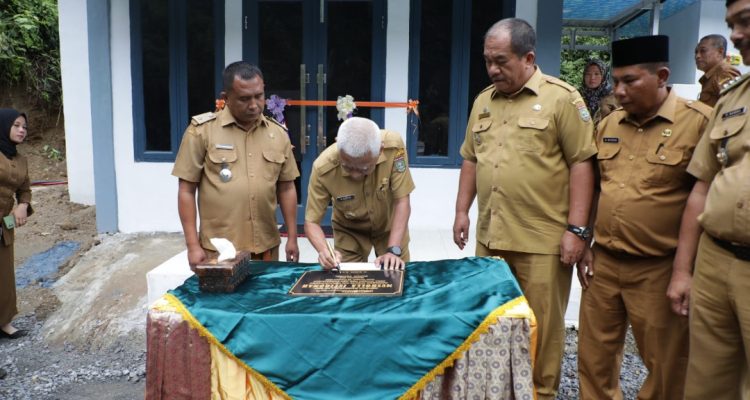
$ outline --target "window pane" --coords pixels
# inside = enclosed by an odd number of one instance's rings
[[[168,6],[168,1],[153,1],[143,0],[140,2],[141,8],[141,30],[142,46],[143,100],[146,135],[146,143],[145,147],[147,151],[170,151],[170,119],[169,72],[169,27],[167,10]]]
[[[328,1],[327,62],[327,90],[326,99],[335,100],[340,96],[351,95],[355,101],[371,101],[372,51],[372,2],[336,1]],[[341,122],[337,119],[337,111],[335,107],[325,107],[326,119],[327,145],[331,145],[335,140],[338,128]],[[371,108],[363,108],[355,109],[354,115],[360,117],[371,118]]]
[[[188,117],[214,110],[216,94],[215,87],[214,19],[213,12],[213,1],[199,0],[188,0],[187,5],[187,55]],[[182,123],[187,124],[187,120]]]
[[[448,156],[448,140],[451,58],[452,28],[452,0],[430,0],[422,2],[419,69],[419,107],[421,123],[416,146],[416,154],[420,156]]]
[[[468,111],[470,112],[473,100],[480,91],[491,84],[486,71],[483,55],[483,39],[486,32],[493,24],[502,18],[502,6],[503,2],[495,0],[473,0],[472,6],[470,48],[469,61],[470,61],[469,74],[468,97]]]
[[[285,99],[300,99],[300,67],[302,63],[303,27],[303,2],[279,2],[263,1],[258,6],[258,17],[259,25],[258,34],[259,56],[258,65],[264,73],[264,79],[266,98],[275,95]],[[301,163],[302,159],[300,140],[300,128],[301,108],[287,106],[283,113],[293,147],[293,150],[298,169],[302,171]],[[302,193],[301,179],[295,179],[295,186],[298,194]],[[307,66],[307,72],[312,74],[311,66]],[[298,195],[298,205],[303,197]],[[273,116],[270,112],[266,110],[266,115]]]

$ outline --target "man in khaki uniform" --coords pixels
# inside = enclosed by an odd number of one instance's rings
[[[646,36],[612,42],[614,93],[622,106],[602,121],[597,130],[599,185],[598,203],[594,207],[594,247],[586,252],[579,266],[579,278],[584,289],[580,311],[578,358],[580,399],[622,399],[620,384],[620,368],[627,326],[631,323],[641,357],[650,372],[638,394],[638,399],[682,399],[688,347],[687,318],[671,313],[667,290],[673,276],[672,267],[682,212],[693,183],[692,177],[686,172],[687,164],[707,122],[711,109],[703,103],[678,97],[668,86],[668,36]]]
[[[593,170],[591,157],[596,154],[591,117],[581,96],[574,87],[553,77],[544,75],[535,63],[535,32],[527,22],[519,19],[504,19],[492,26],[485,35],[484,56],[488,74],[493,84],[481,92],[474,101],[461,151],[464,160],[461,169],[453,231],[455,243],[463,250],[469,236],[469,209],[474,198],[478,198],[477,256],[502,256],[509,264],[537,318],[538,336],[533,378],[538,397],[554,399],[559,385],[561,361],[565,342],[564,313],[568,303],[573,264],[579,261],[584,249],[584,239],[591,233],[587,226],[593,190]]]
[[[293,180],[299,176],[287,131],[276,122],[262,114],[265,104],[263,76],[257,67],[245,62],[236,62],[227,66],[223,74],[224,89],[221,95],[227,107],[216,113],[206,113],[194,117],[185,132],[172,172],[179,179],[178,208],[188,250],[188,259],[191,266],[204,263],[216,256],[215,249],[208,239],[225,238],[231,241],[238,250],[250,251],[254,259],[277,260],[280,240],[275,214],[277,199],[288,228],[288,240],[285,251],[287,261],[297,261],[299,254],[296,235],[296,217],[297,197]],[[196,189],[199,193],[198,206],[200,213],[200,236],[196,228]]]
[[[701,87],[701,91],[699,97],[700,101],[712,107],[715,105],[719,98],[719,94],[724,84],[736,77],[740,76],[740,72],[725,61],[726,55],[727,41],[723,36],[715,34],[704,36],[695,48],[695,60],[697,68],[705,73],[699,80]]]
[[[750,102],[750,79],[745,75],[731,83],[722,93],[702,138],[688,167],[688,172],[698,179],[691,193],[684,216],[675,268],[683,271],[685,283],[679,299],[672,304],[677,312],[686,313],[689,301],[690,321],[690,349],[685,396],[687,400],[715,400],[748,398],[748,366],[750,362],[750,221],[750,127],[748,109]],[[745,65],[750,65],[750,27],[747,23],[747,15],[750,11],[750,0],[727,0],[726,22],[732,30],[730,38],[741,53]],[[695,256],[695,267],[691,281],[690,274]]]
[[[373,121],[364,118],[352,117],[343,122],[339,128],[336,142],[323,151],[314,163],[309,183],[305,217],[305,231],[311,243],[319,253],[319,262],[325,268],[333,268],[340,262],[366,262],[373,246],[377,257],[374,263],[388,269],[403,268],[405,261],[409,262],[408,237],[408,221],[410,214],[410,194],[415,187],[410,174],[404,144],[399,134],[385,130],[381,131]],[[332,222],[336,252],[334,259],[327,248],[324,235],[320,225],[328,205],[333,202]]]

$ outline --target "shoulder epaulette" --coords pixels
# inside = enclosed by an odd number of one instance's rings
[[[387,130],[382,130],[383,134],[383,142],[384,148],[401,148],[405,147],[401,135],[393,131]]]
[[[191,118],[191,124],[197,126],[203,124],[216,118],[217,114],[213,112],[207,112],[202,114],[196,115]]]
[[[318,170],[319,174],[323,175],[335,169],[339,164],[338,151],[325,151],[321,154],[318,159],[315,160],[313,167]]]
[[[546,81],[550,83],[555,84],[564,88],[570,92],[576,92],[577,90],[576,88],[564,81],[558,78],[556,78],[552,76],[547,75],[543,75],[543,77]]]
[[[288,132],[288,128],[274,118],[273,117],[265,116],[266,119],[284,130],[286,132]]]
[[[736,87],[750,76],[750,74],[745,74],[738,77],[736,77],[730,80],[722,86],[722,90],[720,92],[720,96],[730,91],[734,88]]]
[[[707,118],[710,118],[713,108],[699,101],[691,100],[686,101],[686,106],[700,113]]]

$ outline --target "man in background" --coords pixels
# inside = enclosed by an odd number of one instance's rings
[[[699,97],[700,101],[712,107],[714,107],[719,98],[719,94],[724,84],[736,77],[740,76],[740,72],[726,61],[726,57],[727,41],[722,35],[712,34],[704,37],[700,40],[695,50],[695,60],[697,68],[705,73],[699,80],[701,87],[701,91]]]

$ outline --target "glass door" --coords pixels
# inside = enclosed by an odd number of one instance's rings
[[[264,74],[266,98],[275,95],[285,99],[302,100],[336,100],[338,96],[350,95],[357,101],[384,101],[385,41],[385,0],[245,0],[245,16],[244,59],[259,65]],[[301,176],[296,182],[298,195],[298,223],[303,223],[308,181],[312,163],[323,150],[334,142],[339,123],[335,107],[314,106],[286,106],[284,116]],[[359,108],[354,115],[371,118],[382,127],[383,111],[377,109]],[[330,211],[323,223],[330,224]]]

